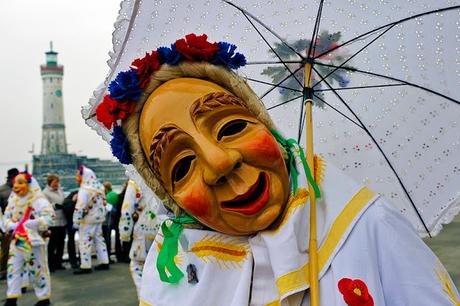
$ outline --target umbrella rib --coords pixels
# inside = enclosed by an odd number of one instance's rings
[[[303,56],[285,41],[285,40],[269,27],[255,16],[246,10],[227,0],[221,0],[224,2],[231,6],[232,6],[244,14],[246,17],[249,16],[262,26],[278,39],[287,47],[297,55],[303,60],[304,58]],[[255,28],[254,24],[253,27]]]
[[[319,95],[314,94],[314,96],[320,100],[326,105],[328,106],[341,115],[360,128],[364,130],[363,126],[362,126],[358,123],[342,112],[330,104],[325,101],[325,100],[318,96]]]
[[[363,86],[347,87],[339,88],[327,89],[323,89],[315,90],[315,92],[324,92],[334,90],[347,90],[362,89],[377,88],[386,87],[403,86],[407,86],[407,84],[383,84],[379,85],[373,85]]]
[[[289,99],[278,104],[267,108],[267,111],[269,111],[276,108],[286,104],[302,97],[304,95],[301,95],[297,96],[293,98]]]
[[[305,104],[306,103],[302,103],[301,106],[300,118],[299,125],[299,129],[298,133],[297,142],[300,143],[302,135],[302,133],[304,125],[306,119],[306,115],[304,110]]]
[[[276,88],[277,86],[281,84],[294,74],[298,72],[299,70],[303,68],[303,66],[301,66],[294,71],[295,72],[290,72],[290,74],[284,78],[273,87],[267,91],[258,98],[262,99],[263,98]]]
[[[396,25],[413,19],[432,14],[451,10],[458,9],[460,8],[460,5],[455,6],[447,7],[418,14],[393,22],[387,24],[374,29],[353,38],[345,42],[318,55],[313,58],[315,59],[319,58],[331,52],[335,51],[335,50],[351,43],[375,32],[377,32],[382,29],[392,25]]]
[[[246,65],[270,65],[286,63],[291,63],[298,64],[302,63],[302,61],[296,60],[287,60],[285,61],[259,61],[247,62]]]
[[[319,26],[321,18],[323,5],[324,4],[324,0],[321,0],[320,5],[319,3],[317,14],[313,31],[309,46],[308,50],[307,57],[310,57],[310,55],[313,48],[313,55],[316,45],[314,42],[316,42],[317,34],[317,33],[319,30]]]
[[[317,81],[313,87],[314,88],[319,84],[330,76],[352,59],[377,40],[394,27],[396,25],[391,25],[376,37],[369,42],[346,60],[339,65],[339,66],[335,68],[331,71],[325,76],[322,76],[320,80],[318,82]]]
[[[295,89],[293,88],[280,85],[276,84],[272,84],[272,83],[259,80],[247,77],[245,77],[245,79],[251,81],[267,85],[272,86],[274,86],[276,88],[281,88],[297,92],[302,92],[302,90]]]
[[[253,27],[259,35],[261,37],[271,50],[282,63],[284,66],[291,74],[299,84],[301,87],[302,85],[302,83],[300,81],[290,69],[280,56],[275,50],[273,47],[262,34],[259,30],[250,19],[246,14],[247,13],[243,12],[242,13],[248,21]]]
[[[394,167],[372,134],[364,124],[359,117],[352,109],[348,103],[346,103],[342,96],[334,90],[327,80],[324,80],[325,84],[329,87],[336,96],[345,106],[353,115],[360,124],[366,133],[371,139],[378,149],[383,156],[392,171],[396,177],[403,190],[410,202],[420,220],[429,236],[431,237],[431,234],[425,222],[408,192],[405,186]],[[313,68],[318,75],[320,75],[319,71]]]
[[[444,98],[455,103],[460,105],[460,101],[453,98],[445,95],[439,92],[422,86],[417,84],[413,83],[400,79],[380,74],[362,70],[354,68],[345,67],[341,67],[338,69],[342,69],[354,72],[356,72],[370,75],[383,78],[394,81],[400,82],[409,86],[410,86],[426,91]],[[329,64],[326,64],[315,61],[314,63],[318,65],[319,65],[338,68],[338,66]]]

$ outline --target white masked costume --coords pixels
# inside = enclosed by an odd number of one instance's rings
[[[40,188],[36,180],[30,176],[29,191],[25,196],[19,196],[13,192],[8,201],[8,205],[5,210],[5,228],[10,231],[13,231],[13,236],[9,251],[7,284],[8,282],[7,299],[16,298],[21,297],[21,289],[27,282],[27,275],[24,273],[29,273],[38,300],[46,300],[50,298],[51,290],[51,285],[48,265],[46,248],[47,240],[42,235],[52,224],[55,217],[54,211],[51,205],[41,192]],[[22,228],[22,237],[17,236],[15,233]]]
[[[144,266],[145,259],[155,237],[159,227],[158,219],[153,208],[148,205],[143,199],[142,194],[140,189],[134,181],[129,180],[122,207],[121,216],[119,225],[120,239],[127,242],[132,239],[132,243],[129,255],[131,260],[130,263],[130,271],[139,296],[141,285],[142,273]]]
[[[105,219],[106,212],[105,203],[105,195],[103,185],[98,181],[94,172],[87,167],[81,166],[80,173],[82,179],[79,190],[75,210],[73,217],[73,223],[79,225],[79,247],[81,264],[80,269],[91,269],[91,251],[94,242],[96,247],[96,251],[99,264],[109,264],[107,249],[102,233],[102,223]]]
[[[162,164],[161,158],[175,158],[158,154],[155,149],[162,150],[173,143],[174,136],[183,141],[189,152],[193,151],[192,163],[199,163],[205,154],[206,148],[196,149],[198,143],[209,143],[210,149],[222,154],[236,154],[221,144],[220,138],[207,130],[202,134],[198,127],[210,118],[191,117],[193,136],[183,131],[183,122],[178,133],[173,113],[152,115],[156,99],[169,90],[176,90],[170,81],[179,78],[200,79],[194,83],[206,87],[210,81],[232,94],[234,103],[228,109],[242,107],[274,134],[275,126],[261,102],[244,80],[228,69],[215,64],[216,57],[194,59],[190,54],[175,54],[179,41],[170,48],[158,48],[160,63],[148,76],[143,75],[148,62],[155,60],[152,54],[131,63],[131,71],[121,72],[109,87],[110,91],[98,109],[103,109],[108,102],[120,103],[120,109],[127,112],[122,118],[114,118],[112,149],[121,162],[132,165],[145,183],[176,215],[175,220],[165,222],[156,237],[145,262],[140,297],[142,306],[187,305],[233,305],[309,305],[309,200],[305,179],[290,197],[281,214],[268,228],[247,236],[242,235],[234,236],[223,234],[201,224],[188,225],[194,221],[185,214],[184,203],[175,202],[178,196],[170,191],[169,182],[164,183],[169,164]],[[382,197],[348,178],[331,164],[317,158],[313,175],[321,191],[321,197],[317,199],[317,214],[320,304],[326,306],[357,306],[460,305],[458,293],[448,274],[437,258],[421,240],[411,225]],[[210,92],[193,98],[202,104],[195,108],[193,103],[188,112],[205,116],[224,104],[220,94],[209,100]],[[140,84],[147,83],[137,98],[135,108],[127,111],[127,85],[120,83],[137,72]],[[171,122],[153,131],[163,130],[163,136],[143,137],[140,121],[160,116],[168,117]],[[195,164],[189,178],[198,176],[197,171],[203,171],[203,181],[211,181],[207,165]],[[236,182],[235,175],[229,180],[213,180],[212,193]],[[222,175],[230,177],[231,173],[252,162],[244,158]],[[121,150],[119,144],[124,141],[120,134],[129,140],[129,152]],[[180,59],[172,62],[161,54],[173,55]],[[203,101],[213,101],[207,104],[208,110],[196,110],[203,105]],[[188,186],[195,182],[184,179],[179,186]],[[190,48],[197,54],[201,47],[196,45]],[[176,100],[172,99],[171,105],[184,97],[180,94]],[[281,148],[286,149],[279,138],[275,137]],[[182,87],[180,92],[196,90]],[[112,123],[103,122],[107,128],[112,128]],[[198,199],[201,194],[195,193],[191,196]],[[297,159],[297,168],[301,168],[301,162]],[[176,243],[170,243],[177,233]],[[298,177],[306,177],[302,170]],[[207,49],[213,48],[200,41]],[[228,60],[225,65],[234,68]],[[104,117],[98,115],[99,120],[104,122]],[[188,214],[194,216],[189,206]],[[262,142],[257,146],[262,146],[269,142]],[[291,184],[293,172],[291,167]],[[174,257],[176,245],[178,250]]]

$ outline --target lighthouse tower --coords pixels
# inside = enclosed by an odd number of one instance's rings
[[[43,84],[43,119],[42,132],[41,155],[59,154],[67,154],[67,145],[66,140],[63,107],[62,81],[64,68],[62,65],[58,65],[57,57],[58,53],[53,50],[52,42],[50,42],[50,51],[46,52],[46,64],[40,66],[40,70]]]

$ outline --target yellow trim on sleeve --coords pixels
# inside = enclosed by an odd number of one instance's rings
[[[274,300],[276,301],[273,301],[265,305],[266,306],[281,306],[281,304],[279,300]]]
[[[345,233],[356,217],[375,195],[375,193],[366,187],[364,187],[357,192],[344,208],[334,221],[328,234],[322,245],[319,249],[318,255],[319,271],[323,270],[330,257],[333,253],[337,245]],[[276,283],[280,297],[284,297],[288,293],[294,290],[309,286],[309,264],[308,262],[299,269],[288,273],[280,277],[276,281]]]
[[[141,299],[139,301],[139,306],[153,306],[152,304],[148,303],[145,301]]]

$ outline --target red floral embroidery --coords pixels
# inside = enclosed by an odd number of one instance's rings
[[[193,34],[186,35],[185,39],[180,39],[176,41],[176,50],[189,60],[203,60],[207,61],[211,59],[219,49],[218,43],[211,43],[207,41],[207,35],[205,34],[198,36],[192,33]]]
[[[146,53],[145,57],[141,59],[137,59],[132,62],[131,66],[136,72],[138,76],[140,81],[139,88],[144,88],[148,83],[153,72],[159,69],[160,64],[159,60],[159,56],[157,51],[152,51],[150,54]]]
[[[127,115],[133,111],[136,105],[136,101],[129,101],[120,103],[110,98],[109,95],[106,95],[103,100],[103,102],[99,104],[96,110],[96,117],[98,121],[104,124],[107,129],[111,129],[113,124],[118,120],[123,120]]]
[[[339,290],[343,296],[345,302],[350,306],[373,306],[374,302],[372,296],[369,294],[367,286],[362,280],[358,279],[353,280],[348,278],[342,278],[338,283]]]

